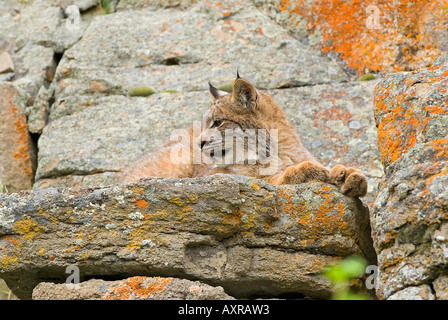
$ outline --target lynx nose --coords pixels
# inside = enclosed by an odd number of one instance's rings
[[[200,140],[199,142],[198,140],[198,146],[201,148],[199,149],[203,149],[203,148],[207,142],[208,141],[204,141]]]

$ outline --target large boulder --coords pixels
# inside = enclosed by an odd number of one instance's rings
[[[126,94],[132,88],[144,85],[150,86],[158,92],[170,90],[185,91],[208,90],[208,80],[234,81],[237,69],[244,75],[248,77],[262,89],[284,88],[337,81],[346,81],[350,79],[337,62],[326,58],[289,35],[287,31],[258,11],[250,1],[234,1],[223,2],[221,6],[200,2],[185,10],[167,9],[155,11],[148,10],[122,11],[109,15],[98,16],[92,21],[80,40],[65,52],[59,66],[55,79],[57,88],[55,94],[56,100],[74,95],[96,94]],[[247,60],[248,55],[252,57],[249,64]]]
[[[61,190],[52,188],[0,195],[0,275],[19,298],[31,298],[33,288],[40,282],[65,282],[68,276],[66,270],[70,265],[78,268],[81,281],[96,278],[121,279],[132,276],[156,276],[194,279],[215,286],[222,286],[226,293],[238,298],[259,296],[272,297],[288,294],[318,298],[329,298],[333,285],[320,274],[326,266],[351,255],[365,256],[371,265],[377,263],[371,240],[368,210],[359,199],[345,197],[333,186],[320,183],[312,183],[293,186],[273,186],[263,181],[240,176],[216,175],[211,177],[190,179],[152,178],[135,184],[78,190]]]
[[[377,85],[375,92],[375,117],[378,127],[378,143],[381,156],[385,169],[385,181],[380,187],[371,215],[374,242],[378,256],[380,276],[377,294],[384,299],[417,297],[446,299],[446,271],[448,264],[448,78],[448,56],[438,60],[429,68],[420,69],[413,72],[390,74]]]

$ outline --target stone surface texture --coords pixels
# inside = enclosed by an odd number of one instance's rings
[[[428,289],[433,281],[445,276],[448,263],[448,93],[448,57],[436,61],[432,67],[420,69],[413,72],[390,74],[378,84],[375,90],[375,117],[378,127],[378,144],[385,171],[385,182],[380,186],[371,214],[374,241],[380,268],[380,286],[377,293],[383,298],[396,297],[408,298],[411,294],[429,298],[435,296]],[[422,294],[428,292],[432,295]]]
[[[107,281],[99,279],[93,279],[77,284],[58,284],[47,282],[40,283],[33,291],[33,300],[60,300],[62,296],[66,300],[232,300],[233,298],[225,293],[222,287],[213,287],[200,282],[174,278],[151,277],[135,276],[123,280],[113,281]]]
[[[293,0],[112,0],[108,7],[96,0],[1,0],[0,27],[0,190],[12,193],[0,196],[0,274],[20,298],[31,298],[36,285],[35,299],[53,299],[58,291],[68,299],[104,299],[113,289],[122,292],[113,298],[135,299],[170,298],[223,298],[220,286],[230,298],[291,295],[328,298],[333,288],[318,274],[325,266],[355,253],[366,255],[371,264],[376,264],[366,218],[369,214],[380,273],[377,292],[379,299],[447,299],[448,116],[447,112],[448,42],[448,0],[435,1],[339,0],[317,1]],[[207,83],[229,87],[238,73],[260,89],[266,91],[282,106],[308,149],[328,168],[341,164],[363,169],[370,185],[366,196],[360,200],[343,197],[335,187],[313,183],[289,187],[274,187],[259,181],[235,177],[215,177],[189,181],[152,179],[133,186],[117,185],[119,171],[169,138],[173,130],[192,126],[212,102]],[[77,293],[66,291],[67,265],[80,265],[83,289]],[[144,97],[130,96],[134,88],[150,87],[157,93]],[[204,295],[191,296],[189,281],[199,281]],[[180,290],[150,291],[166,281],[166,288],[178,283]]]
[[[35,168],[35,162],[33,158],[35,154],[28,130],[27,126],[26,117],[22,110],[23,100],[19,91],[15,86],[8,82],[0,82],[0,120],[0,144],[1,148],[0,157],[0,183],[4,186],[11,192],[17,192],[24,189],[31,189],[33,182],[33,176]]]
[[[447,24],[448,14],[448,1],[403,0],[399,1],[379,0],[375,1],[365,0],[352,1],[348,0],[333,0],[319,1],[297,0],[277,0],[271,1],[255,0],[253,1],[260,10],[290,31],[293,36],[308,44],[320,49],[324,53],[336,54],[344,60],[349,68],[360,74],[371,71],[382,73],[413,70],[431,62],[435,58],[448,52]]]

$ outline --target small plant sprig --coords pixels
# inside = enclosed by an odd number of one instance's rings
[[[8,190],[5,184],[4,186],[0,180],[0,182],[0,193],[8,193]]]
[[[4,287],[4,282],[0,281],[0,292],[6,294],[7,296],[7,300],[11,300],[12,298],[12,291],[7,288]]]
[[[104,14],[108,14],[112,13],[112,4],[113,0],[99,0],[101,1],[99,3],[100,7],[104,13]]]
[[[324,276],[331,281],[334,285],[334,290],[331,299],[334,300],[369,300],[369,295],[362,293],[357,293],[353,292],[350,288],[350,283],[352,279],[360,278],[365,274],[366,266],[366,262],[363,258],[357,257],[350,257],[345,259],[339,263],[334,265],[328,266],[324,272]]]

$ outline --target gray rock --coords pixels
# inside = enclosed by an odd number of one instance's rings
[[[154,178],[133,184],[78,190],[48,188],[16,194],[0,195],[0,233],[6,236],[0,237],[0,276],[19,298],[30,298],[33,288],[40,282],[56,281],[65,282],[67,266],[78,266],[81,280],[97,277],[127,277],[136,275],[187,278],[192,278],[214,286],[222,286],[227,294],[237,297],[267,296],[274,297],[284,293],[296,293],[315,298],[329,298],[332,286],[321,274],[325,266],[353,254],[365,256],[371,265],[377,263],[370,236],[368,210],[358,199],[345,197],[333,186],[314,183],[292,186],[272,186],[263,181],[240,176],[216,175],[210,177],[190,179]]]
[[[104,173],[88,174],[89,175],[83,174],[70,174],[70,175],[52,178],[47,178],[36,181],[33,185],[33,189],[39,189],[52,187],[57,188],[73,188],[82,189],[92,187],[94,186],[99,187],[103,187],[117,183],[119,180],[119,173],[113,172],[102,172]]]
[[[380,269],[380,286],[377,291],[380,297],[385,298],[396,296],[397,292],[410,292],[410,288],[423,286],[440,277],[448,265],[448,226],[446,222],[448,203],[448,133],[445,129],[447,125],[448,111],[445,107],[448,101],[448,67],[441,58],[434,67],[422,69],[409,73],[388,74],[375,88],[375,117],[378,128],[378,145],[385,171],[385,181],[381,186],[371,212],[372,231]],[[432,300],[433,295],[419,295]]]
[[[433,283],[433,285],[435,293],[437,300],[448,300],[448,276],[440,276],[440,277],[436,279]]]
[[[0,159],[0,183],[7,188],[8,192],[17,192],[21,190],[31,189],[35,165],[35,159],[36,153],[27,129],[26,118],[23,112],[25,102],[22,93],[12,84],[8,82],[0,82],[0,144],[1,148]]]
[[[37,1],[25,7],[21,10],[21,18],[17,25],[15,32],[16,37],[15,43],[19,49],[30,43],[41,45],[45,47],[52,48],[54,52],[61,53],[70,47],[80,39],[87,25],[81,17],[75,21],[73,12],[65,12],[67,5],[62,8],[58,6],[52,6],[44,1]],[[90,5],[87,2],[82,8]]]
[[[60,8],[56,7],[50,7],[43,5],[32,6],[25,6],[21,11],[21,17],[16,34],[17,36],[16,43],[19,48],[24,47],[29,42],[48,47],[51,47],[53,43],[53,37],[63,16]]]
[[[81,99],[73,97],[54,105],[50,117],[51,121],[44,129],[39,141],[39,164],[36,176],[36,180],[74,175],[118,171],[144,153],[159,145],[169,138],[172,130],[187,128],[192,125],[193,120],[198,120],[207,106],[205,101],[209,100],[209,93],[203,92],[183,94],[158,94],[147,98],[116,96],[103,97],[95,99],[88,97]],[[199,104],[198,97],[202,100]]]
[[[79,94],[92,94],[91,86],[92,82],[102,82],[104,87],[103,94],[125,94],[132,88],[145,85],[153,88],[159,92],[168,90],[185,91],[207,90],[209,80],[226,82],[235,80],[236,70],[262,88],[268,89],[347,80],[348,78],[338,64],[320,55],[317,51],[313,51],[296,40],[261,13],[248,1],[241,1],[233,5],[231,18],[226,16],[227,5],[209,7],[206,3],[200,2],[185,11],[170,9],[155,11],[124,11],[96,17],[85,32],[83,38],[66,52],[59,66],[56,78],[58,85],[56,92],[56,99],[67,97],[75,92]],[[247,59],[249,55],[253,58],[248,65]]]
[[[47,123],[47,118],[48,120],[50,106],[49,105],[50,98],[52,97],[52,91],[42,86],[39,91],[34,101],[33,106],[27,108],[26,112],[28,117],[27,119],[28,127],[29,132],[41,134],[43,129]]]
[[[44,0],[43,4],[50,6],[60,7],[64,9],[71,5],[77,6],[80,12],[83,12],[94,7],[98,6],[99,0]]]
[[[0,74],[0,82],[7,81],[11,81],[13,79],[14,75],[13,71],[8,73]]]
[[[4,52],[0,54],[0,74],[14,72],[14,64],[11,57],[8,52]]]
[[[214,287],[200,282],[174,278],[148,277],[137,276],[122,280],[114,281],[108,281],[97,279],[93,279],[76,284],[72,283],[66,284],[56,284],[47,282],[43,282],[37,285],[33,292],[32,300],[180,300],[232,300],[234,298],[226,294],[222,287]]]
[[[421,285],[423,286],[413,287],[409,287],[398,292],[389,297],[388,300],[435,300],[435,296],[432,294],[431,289],[428,285]]]
[[[117,10],[128,10],[132,9],[137,10],[137,9],[156,10],[163,8],[175,8],[180,10],[184,10],[194,5],[198,1],[194,0],[167,0],[163,1],[155,0],[120,0],[117,6]]]
[[[52,80],[55,72],[56,64],[54,57],[54,51],[50,48],[39,45],[29,43],[19,50],[15,56],[16,71],[14,84],[25,92],[28,97],[34,100],[39,91],[42,86],[47,86]]]

